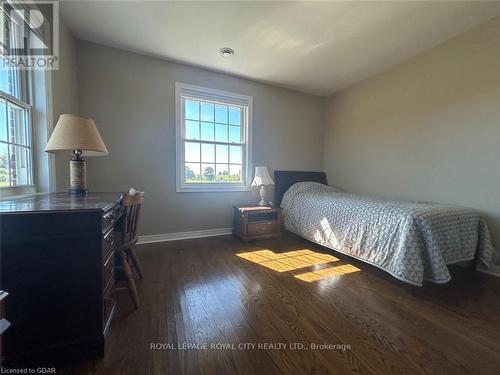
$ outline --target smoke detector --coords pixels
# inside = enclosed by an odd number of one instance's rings
[[[228,58],[232,57],[235,53],[235,52],[232,48],[226,47],[219,49],[219,53],[222,57],[227,58]]]

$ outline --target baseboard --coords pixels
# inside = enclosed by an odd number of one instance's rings
[[[189,239],[227,235],[232,233],[232,228],[219,228],[215,229],[185,232],[169,233],[151,235],[147,235],[139,236],[138,244],[143,244],[161,242]]]

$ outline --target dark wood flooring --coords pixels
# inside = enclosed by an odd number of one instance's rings
[[[285,234],[281,238],[251,243],[243,243],[230,236],[141,245],[136,249],[144,269],[145,279],[138,282],[141,307],[135,312],[126,291],[119,296],[119,305],[111,329],[104,359],[59,370],[58,374],[384,374],[500,374],[500,279],[457,267],[453,267],[453,280],[445,285],[426,285],[413,296],[407,286],[376,268],[329,251],[290,234]],[[208,348],[184,350],[174,349],[152,350],[152,342],[177,347],[182,344],[207,344]],[[275,344],[274,348],[239,349],[238,344]],[[209,344],[235,344],[236,348],[212,349]],[[313,344],[339,344],[336,348],[311,349]],[[321,253],[333,255],[336,261]],[[288,344],[285,349],[279,348],[280,344]],[[251,253],[265,249],[270,252]]]

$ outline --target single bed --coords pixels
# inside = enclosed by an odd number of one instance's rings
[[[378,267],[400,280],[415,286],[422,286],[422,282],[447,283],[451,278],[446,265],[459,262],[474,260],[482,267],[488,268],[496,256],[484,218],[474,210],[435,203],[395,200],[357,195],[327,185],[326,175],[322,172],[275,171],[276,195],[276,203],[283,208],[283,220],[285,229],[309,240]]]

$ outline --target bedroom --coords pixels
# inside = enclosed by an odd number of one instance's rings
[[[12,22],[49,44],[57,66],[30,70],[15,61],[27,53],[23,48],[4,50],[1,75],[0,170],[0,264],[3,313],[1,344],[4,370],[53,371],[59,374],[197,374],[312,373],[495,374],[500,366],[500,260],[497,255],[500,244],[500,177],[500,2],[272,2],[61,1],[21,5],[26,13],[12,11],[16,4],[2,3],[6,29]],[[34,52],[40,64],[51,60]]]

